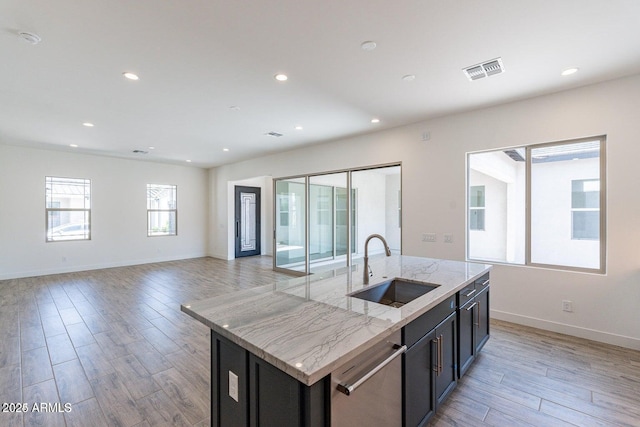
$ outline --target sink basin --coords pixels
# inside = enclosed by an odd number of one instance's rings
[[[349,296],[373,302],[398,308],[411,301],[437,288],[439,285],[421,282],[410,281],[405,279],[396,278],[378,284],[369,286],[362,290],[349,294]]]

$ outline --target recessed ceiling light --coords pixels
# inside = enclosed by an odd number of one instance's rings
[[[303,126],[297,125],[299,126],[295,126],[295,130],[303,130]]]
[[[135,81],[139,80],[139,76],[131,72],[124,72],[123,75],[126,78],[130,80],[134,80]]]
[[[402,77],[402,80],[405,81],[410,82],[415,80],[416,78],[416,76],[412,74],[407,74]]]
[[[574,68],[569,68],[564,70],[561,74],[562,76],[566,76],[571,75],[575,73],[580,69],[576,67],[572,67]]]
[[[380,119],[376,118],[372,118],[371,120],[371,124],[372,123],[376,124],[380,122]]]
[[[186,162],[190,163],[193,161],[188,159],[187,158]]]
[[[228,152],[229,150],[229,148],[223,148],[224,153],[225,152]]]
[[[70,147],[76,148],[79,146],[76,144],[69,144]]]
[[[40,36],[34,33],[26,32],[19,32],[19,36],[25,41],[33,45],[35,45],[41,42],[41,40],[42,40]]]
[[[361,44],[361,49],[366,51],[370,51],[374,50],[377,46],[377,44],[373,41],[366,41]]]
[[[288,80],[288,76],[284,74],[280,73],[281,74],[277,74],[273,77],[278,81],[283,82]]]
[[[153,150],[157,147],[153,146],[150,146],[148,148],[151,150]]]
[[[89,122],[85,122],[84,121],[83,126],[88,127],[94,127],[94,124]]]

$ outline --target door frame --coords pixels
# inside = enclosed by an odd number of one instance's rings
[[[234,189],[235,196],[234,200],[234,236],[235,258],[259,255],[261,254],[261,187],[244,186],[236,185]],[[241,209],[241,203],[240,194],[243,192],[256,194],[256,213],[255,217],[256,221],[256,249],[252,251],[241,251],[240,246]]]

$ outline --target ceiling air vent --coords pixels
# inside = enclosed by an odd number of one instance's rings
[[[481,78],[498,74],[505,72],[505,69],[501,58],[497,58],[492,60],[479,64],[464,68],[463,71],[469,80],[477,80]]]
[[[132,151],[133,153],[138,154],[148,154],[148,151],[141,150],[137,149],[136,149]]]
[[[274,137],[282,137],[283,135],[283,134],[275,132],[271,131],[273,132],[269,132],[264,135],[266,135]]]

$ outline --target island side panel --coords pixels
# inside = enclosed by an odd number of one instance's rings
[[[212,331],[211,336],[211,426],[219,427],[277,426],[282,427],[330,427],[330,409],[327,390],[328,378],[323,379],[309,387],[243,348]],[[237,378],[237,386],[229,386],[230,370]],[[238,402],[231,395],[230,390],[237,390]]]
[[[248,427],[248,394],[247,383],[248,379],[247,358],[247,352],[243,349],[230,341],[218,335],[212,331],[211,336],[212,347],[211,352],[212,361],[211,372],[211,425],[217,427]],[[234,383],[230,385],[230,381]]]
[[[250,426],[307,427],[323,427],[329,425],[326,416],[324,379],[311,386],[307,386],[301,383],[294,378],[254,355],[249,352]]]

